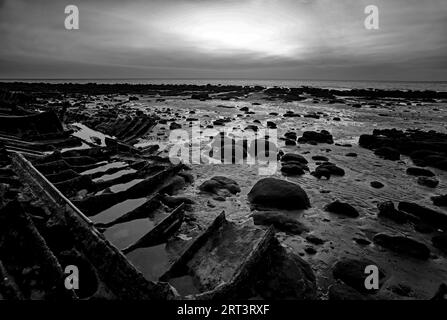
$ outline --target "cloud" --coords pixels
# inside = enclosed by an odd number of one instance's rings
[[[422,80],[445,80],[447,43],[444,31],[447,27],[447,9],[442,0],[417,1],[413,0],[339,0],[224,0],[168,0],[136,1],[76,0],[80,13],[80,30],[64,30],[64,4],[55,0],[36,1],[26,0],[0,0],[0,32],[2,39],[0,50],[0,77],[81,77],[88,78],[119,77],[124,74],[128,77],[210,77],[241,77],[332,78],[349,79],[386,78]],[[380,9],[380,29],[372,31],[364,29],[364,6],[375,3]]]

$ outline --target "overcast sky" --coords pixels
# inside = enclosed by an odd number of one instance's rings
[[[299,79],[361,80],[447,80],[447,0],[207,0],[97,0],[0,0],[0,78],[90,78],[94,79],[117,78]],[[377,5],[380,11],[379,30],[366,30],[363,23],[366,16],[363,9],[370,4]],[[66,30],[64,7],[69,4],[77,5],[80,12],[79,30]]]

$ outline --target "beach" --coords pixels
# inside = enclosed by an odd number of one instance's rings
[[[156,281],[170,269],[192,243],[224,212],[226,220],[236,228],[227,235],[248,243],[250,232],[237,229],[274,230],[276,241],[288,257],[298,257],[311,271],[308,290],[291,293],[278,287],[281,282],[251,290],[244,298],[329,299],[431,299],[447,276],[445,236],[447,176],[445,164],[447,139],[447,96],[445,92],[369,89],[332,89],[308,87],[276,87],[221,85],[172,85],[78,84],[6,83],[3,87],[21,89],[31,100],[21,107],[31,112],[53,110],[78,144],[57,148],[65,160],[64,152],[74,154],[100,148],[110,150],[112,141],[118,141],[118,154],[102,157],[102,165],[79,173],[85,177],[64,185],[62,191],[94,224],[111,244],[121,250],[126,249],[166,218],[166,214],[179,203],[185,204],[183,223],[156,245],[142,245],[128,250],[126,257],[148,281]],[[156,163],[173,163],[171,149],[179,146],[200,152],[198,162],[187,156],[181,163],[188,169],[165,181],[170,183],[162,189],[163,205],[144,216],[124,221],[114,221],[148,203],[148,195],[118,198],[102,208],[91,208],[85,200],[106,195],[132,193],[147,180],[135,158]],[[186,279],[171,276],[171,284],[183,296],[214,290],[217,280],[199,264],[194,264]],[[381,270],[380,289],[369,292],[361,286],[366,265],[375,265]],[[229,272],[245,259],[229,247],[219,258],[225,267],[223,272]],[[263,142],[257,148],[250,147],[254,139],[247,141],[247,131]],[[305,277],[280,269],[278,278]],[[265,158],[258,149],[265,144],[271,153]],[[186,133],[183,140],[174,139],[175,132]],[[230,158],[222,159],[223,149],[230,150]],[[42,159],[54,156],[51,151],[45,150]],[[78,161],[83,165],[89,156],[81,155]],[[261,170],[268,164],[272,164],[269,173]],[[32,160],[38,163],[55,163],[43,160]],[[207,256],[212,247],[199,254]],[[117,126],[121,120],[131,124]]]

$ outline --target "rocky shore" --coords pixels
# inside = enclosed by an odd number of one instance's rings
[[[0,83],[0,276],[0,295],[1,299],[306,299],[363,300],[441,299],[446,295],[447,262],[447,92],[363,89],[337,90],[306,87],[294,88],[205,85],[55,84],[17,83]],[[63,268],[72,263],[80,265],[88,277],[82,290],[66,291],[63,286]],[[179,145],[200,152],[199,161],[173,163],[170,150],[180,142],[172,139],[178,129],[187,133]],[[364,287],[365,267],[375,265],[380,272],[380,288],[373,290]],[[256,137],[247,141],[248,132]],[[265,167],[275,169],[266,174]]]

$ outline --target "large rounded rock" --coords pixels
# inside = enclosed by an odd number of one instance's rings
[[[265,178],[258,181],[251,190],[248,195],[248,199],[252,204],[256,206],[285,209],[305,209],[310,207],[310,202],[306,193],[299,185],[283,180],[272,178]]]

